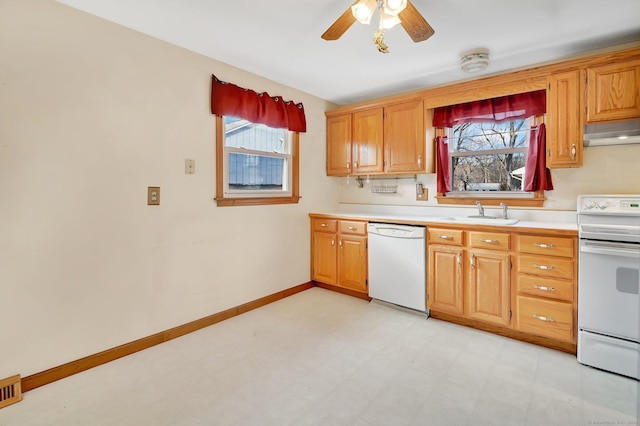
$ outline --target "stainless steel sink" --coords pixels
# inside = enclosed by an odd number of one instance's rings
[[[512,225],[518,222],[518,219],[508,219],[500,218],[492,216],[484,216],[474,215],[476,216],[456,217],[444,217],[440,220],[455,222],[465,224],[474,224],[497,225]]]

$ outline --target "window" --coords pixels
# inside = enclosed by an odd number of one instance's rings
[[[218,117],[216,118],[217,134],[216,149],[217,159],[217,192],[216,201],[219,206],[297,203],[299,198],[298,193],[298,133],[286,129],[274,128],[233,117]]]
[[[451,192],[447,193],[448,196],[470,195],[475,196],[531,196],[531,194],[523,191],[523,183],[530,129],[533,124],[533,118],[497,123],[477,123],[471,122],[454,125],[447,133],[451,178]]]
[[[508,201],[511,205],[541,206],[544,201],[544,190],[553,189],[550,173],[546,167],[545,158],[546,133],[543,119],[546,108],[546,90],[538,91],[523,93],[435,108],[433,122],[437,136],[437,179],[438,202],[452,204],[472,204],[479,200],[489,205]]]

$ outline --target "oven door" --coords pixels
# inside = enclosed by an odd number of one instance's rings
[[[578,325],[579,329],[639,342],[640,338],[640,294],[640,244],[581,239],[579,257],[578,296]]]

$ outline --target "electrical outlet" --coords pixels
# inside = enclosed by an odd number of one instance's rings
[[[150,205],[160,205],[160,187],[148,187],[148,191],[147,204]]]
[[[185,173],[188,174],[195,174],[195,160],[193,159],[185,159]]]
[[[416,200],[419,201],[428,201],[428,188],[424,187],[421,184],[419,188],[417,186],[416,191]]]

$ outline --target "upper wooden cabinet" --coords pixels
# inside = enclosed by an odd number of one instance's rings
[[[346,175],[351,173],[351,151],[352,129],[352,114],[344,114],[327,118],[327,140],[332,142],[327,144],[327,155],[326,159],[327,175]]]
[[[383,108],[374,108],[374,109],[356,112],[353,115],[353,133],[352,144],[353,166],[352,170],[354,174],[375,173],[384,171],[383,154]]]
[[[362,109],[337,115],[327,115],[327,175],[333,176],[376,174],[426,173],[426,140],[424,103],[421,99],[366,109]]]
[[[425,172],[425,146],[426,140],[424,118],[424,105],[422,100],[418,100],[389,106],[384,109],[384,130],[385,152],[385,171],[389,173]]]
[[[587,122],[594,122],[620,120],[640,118],[640,59],[631,61],[614,63],[605,65],[587,67]]]
[[[549,84],[547,92],[547,112],[546,116],[547,134],[547,143],[546,162],[548,168],[571,167],[578,167],[582,165],[583,159],[583,126],[581,100],[581,70],[552,74],[549,78]]]

